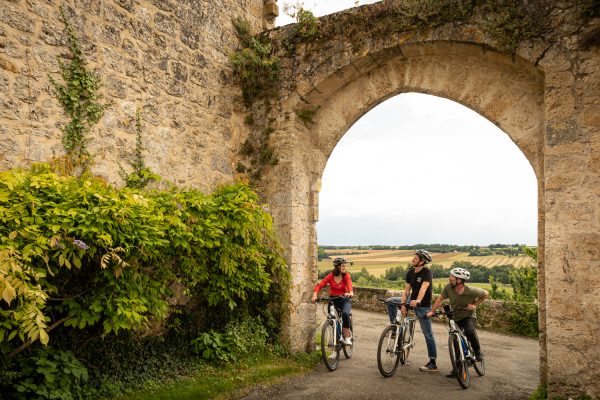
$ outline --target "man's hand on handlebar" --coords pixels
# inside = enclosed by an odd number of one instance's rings
[[[317,298],[317,293],[315,292],[314,291],[311,299],[312,304],[313,303],[315,303]]]
[[[344,297],[350,298],[354,295],[353,294],[352,292],[346,292],[345,294],[344,292]]]

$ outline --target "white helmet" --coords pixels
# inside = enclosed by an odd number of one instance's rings
[[[463,280],[466,281],[470,279],[470,272],[462,268],[453,268],[450,272],[451,275],[455,276],[455,277]]]

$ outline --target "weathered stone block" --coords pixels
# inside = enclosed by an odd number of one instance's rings
[[[3,5],[0,8],[0,22],[12,28],[17,29],[21,31],[30,33],[33,32],[34,27],[34,23],[32,19],[24,12],[16,8],[17,6],[9,4],[3,1]]]

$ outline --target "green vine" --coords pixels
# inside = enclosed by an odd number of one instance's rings
[[[151,182],[161,180],[160,176],[152,172],[150,168],[146,166],[144,160],[142,152],[143,152],[142,136],[141,115],[140,108],[136,112],[136,144],[133,159],[130,165],[134,170],[128,174],[121,168],[120,173],[121,177],[126,181],[126,187],[132,188],[143,189]]]
[[[75,31],[67,19],[61,7],[60,14],[60,19],[64,24],[68,39],[70,55],[70,62],[66,63],[59,59],[59,64],[63,83],[59,83],[51,75],[49,78],[61,105],[70,119],[69,123],[63,128],[63,136],[62,141],[66,154],[63,171],[68,174],[72,173],[75,167],[81,167],[86,171],[91,164],[92,158],[87,149],[88,135],[92,125],[99,121],[107,105],[101,103],[98,91],[101,86],[99,79],[95,73],[88,71],[85,58]]]
[[[281,66],[279,59],[275,56],[271,39],[263,35],[255,36],[251,35],[249,22],[242,19],[233,19],[233,25],[242,48],[230,56],[234,75],[241,85],[244,104],[258,113],[260,117],[256,119],[253,113],[249,113],[244,119],[244,123],[251,128],[249,137],[242,143],[239,153],[245,159],[238,162],[236,171],[241,174],[246,174],[255,182],[260,179],[266,167],[275,165],[279,162],[274,150],[269,144],[269,139],[274,130],[270,124],[274,121],[267,119],[271,109],[271,101],[279,94],[279,83]],[[263,105],[257,105],[257,100],[262,100]]]

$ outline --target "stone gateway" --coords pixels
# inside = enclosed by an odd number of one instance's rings
[[[426,1],[388,0],[319,18],[316,33],[292,25],[273,29],[277,8],[274,0],[53,0],[0,0],[0,167],[4,170],[63,155],[60,127],[67,121],[49,83],[49,76],[59,77],[59,59],[67,54],[67,38],[59,16],[61,7],[79,36],[91,69],[97,71],[108,108],[91,133],[88,149],[94,156],[93,172],[120,186],[119,164],[124,165],[135,149],[137,109],[141,111],[146,164],[155,172],[176,183],[208,190],[235,177],[243,160],[239,145],[260,131],[269,133],[263,139],[277,159],[254,176],[273,216],[292,276],[291,316],[285,332],[297,351],[308,348],[313,341],[315,308],[309,301],[316,274],[318,199],[320,180],[330,153],[351,125],[376,105],[399,93],[420,92],[455,100],[479,113],[503,129],[530,161],[538,182],[540,380],[548,385],[550,396],[600,396],[600,153],[600,12],[596,2],[568,0],[523,2]],[[271,42],[280,66],[276,93],[250,104],[244,101],[229,58],[240,46],[233,20],[246,20],[252,32]],[[501,23],[503,15],[518,22],[519,30]],[[522,4],[506,10],[505,3]]]

